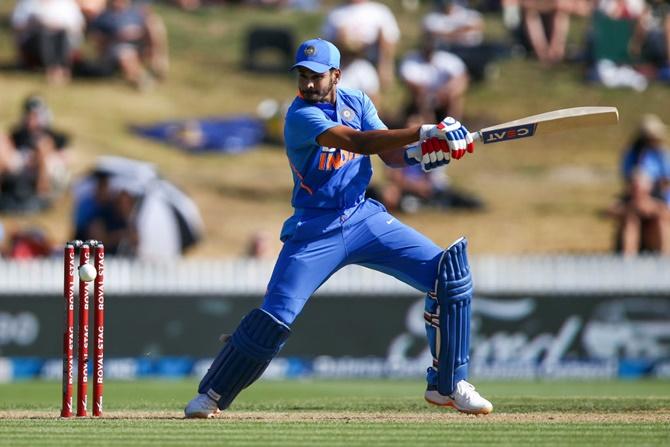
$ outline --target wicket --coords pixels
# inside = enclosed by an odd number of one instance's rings
[[[75,254],[79,249],[79,266],[89,263],[92,250],[94,267],[97,273],[94,280],[93,347],[93,416],[102,416],[103,401],[104,351],[104,246],[101,242],[93,240],[85,241],[74,240],[66,243],[64,251],[64,297],[65,311],[63,341],[63,372],[61,417],[71,417],[73,406],[74,329],[75,287]],[[87,416],[88,375],[89,353],[89,312],[90,304],[88,283],[79,278],[78,334],[77,396],[76,416]]]

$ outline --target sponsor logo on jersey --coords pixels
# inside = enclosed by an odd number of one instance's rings
[[[355,153],[340,149],[334,148],[322,147],[319,159],[318,170],[325,171],[338,170],[348,162],[360,156],[360,154]]]
[[[529,124],[525,125],[517,126],[512,127],[483,132],[482,133],[482,139],[484,143],[490,143],[503,141],[522,138],[530,137],[534,135],[536,128],[536,124]]]

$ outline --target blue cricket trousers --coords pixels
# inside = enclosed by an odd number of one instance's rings
[[[349,264],[357,264],[389,274],[424,293],[434,289],[438,266],[443,249],[421,234],[390,215],[382,205],[370,198],[363,202],[349,215],[332,211],[315,216],[300,223],[290,238],[286,240],[277,261],[261,308],[290,326],[300,313],[310,296],[337,270]]]

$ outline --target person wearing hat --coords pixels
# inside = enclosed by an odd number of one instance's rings
[[[267,287],[263,304],[249,313],[227,341],[200,383],[197,394],[184,409],[187,418],[208,418],[227,408],[241,391],[258,379],[289,337],[292,325],[313,293],[336,271],[349,264],[357,264],[389,274],[426,294],[425,321],[428,340],[434,359],[427,371],[427,389],[424,396],[428,402],[472,414],[489,414],[493,406],[466,381],[468,374],[470,312],[472,285],[465,238],[460,238],[445,250],[394,217],[378,202],[364,197],[372,174],[371,155],[378,155],[388,166],[401,167],[420,163],[425,170],[431,170],[474,151],[473,140],[465,127],[449,116],[437,124],[424,124],[402,129],[387,130],[370,99],[363,92],[338,87],[340,76],[340,52],[331,42],[314,38],[299,45],[293,70],[297,73],[298,94],[287,112],[284,133],[288,159],[294,182],[292,203],[295,213],[285,221],[280,238],[284,244]],[[420,161],[407,156],[406,146],[417,143],[421,149]],[[374,330],[374,319],[370,319],[370,330]]]
[[[642,117],[637,132],[629,149],[625,151],[622,160],[622,174],[625,184],[625,189],[622,200],[613,207],[612,213],[618,220],[617,237],[617,248],[625,256],[637,255],[641,251],[670,255],[670,155],[667,149],[667,127],[657,115],[647,114]]]

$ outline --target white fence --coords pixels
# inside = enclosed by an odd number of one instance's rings
[[[670,258],[642,257],[629,259],[613,256],[477,256],[471,260],[476,291],[481,294],[492,293],[500,294],[551,293],[560,294],[587,293],[670,293]],[[143,262],[108,258],[105,267],[105,291],[115,295],[159,294],[163,295],[212,294],[262,295],[272,272],[273,261],[187,259],[170,262]],[[19,262],[0,260],[0,295],[62,293],[63,285],[63,265],[60,259]],[[405,295],[413,289],[395,279],[375,271],[356,266],[349,266],[336,273],[319,291],[331,294],[354,294],[360,292],[367,294]]]

